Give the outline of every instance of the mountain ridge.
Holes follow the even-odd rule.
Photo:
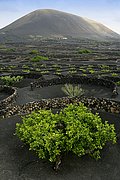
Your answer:
[[[52,37],[56,37],[56,36],[60,37],[85,38],[95,39],[114,38],[120,38],[120,35],[108,28],[102,24],[95,21],[72,14],[56,10],[50,9],[41,9],[32,12],[20,18],[9,25],[1,29],[0,30],[0,35],[4,35],[19,36],[23,37],[24,36],[31,36]]]

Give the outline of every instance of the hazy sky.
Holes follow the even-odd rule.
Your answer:
[[[84,17],[98,21],[120,34],[120,0],[0,0],[0,28],[1,28],[7,25],[26,14],[37,9],[55,9],[75,14]]]

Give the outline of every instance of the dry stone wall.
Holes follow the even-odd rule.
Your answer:
[[[55,78],[51,80],[39,80],[34,83],[34,87],[38,87],[40,88],[42,87],[55,85],[68,83],[83,84],[83,83],[96,85],[103,86],[110,88],[111,88],[112,92],[116,86],[114,82],[106,79],[98,78],[88,77],[76,75],[73,76],[67,76],[59,78]]]
[[[65,107],[69,104],[71,103],[75,103],[79,104],[80,102],[85,103],[83,104],[91,109],[103,111],[114,113],[120,113],[120,102],[110,100],[106,99],[94,98],[95,97],[88,98],[83,96],[83,97],[70,98],[66,97],[61,98],[47,99],[41,100],[37,102],[34,102],[28,103],[24,105],[19,106],[15,106],[11,108],[6,109],[6,110],[3,115],[3,117],[9,117],[15,115],[19,115],[28,114],[35,110],[38,110],[42,108],[47,109],[60,109]]]
[[[11,92],[13,92],[11,96],[5,100],[4,99],[5,108],[2,109],[2,105],[1,104],[0,114],[3,118],[5,117],[9,117],[15,115],[19,115],[28,114],[35,110],[38,110],[42,108],[49,109],[59,109],[63,108],[67,106],[67,104],[74,103],[80,103],[80,102],[84,103],[84,105],[92,109],[110,112],[113,113],[120,113],[120,102],[114,101],[112,99],[108,99],[91,97],[86,97],[84,96],[71,98],[67,97],[50,99],[43,99],[39,101],[35,102],[31,102],[23,105],[16,105],[12,106],[10,102],[14,99],[15,99],[17,93],[15,89],[13,88],[11,88]],[[111,88],[111,92],[112,91],[116,88],[116,86],[114,82],[103,79],[91,78],[85,77],[76,76],[72,77],[69,77],[57,78],[50,80],[44,80],[35,82],[34,86],[42,88],[42,87],[47,86],[58,84],[71,83],[77,83],[75,84],[82,83],[87,83],[99,85]]]
[[[0,88],[0,90],[5,92],[8,93],[9,96],[1,101],[0,102],[0,114],[1,112],[2,111],[3,111],[9,107],[11,107],[14,103],[17,95],[17,91],[16,88],[12,87],[5,86],[1,85]]]

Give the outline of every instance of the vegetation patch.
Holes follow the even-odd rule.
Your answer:
[[[34,49],[35,50],[31,50],[30,54],[38,54],[40,52],[38,50]]]
[[[67,95],[70,97],[76,97],[80,96],[84,94],[84,90],[82,89],[80,85],[75,85],[75,86],[71,84],[66,84],[62,87],[62,91]]]
[[[60,113],[53,114],[51,110],[40,110],[36,112],[33,112],[30,114],[22,117],[22,123],[16,123],[16,135],[24,142],[30,146],[29,150],[34,150],[40,158],[44,159],[48,159],[50,161],[55,163],[54,169],[55,167],[56,171],[61,163],[61,159],[63,155],[67,152],[71,151],[72,152],[80,157],[87,154],[91,156],[96,159],[100,159],[100,151],[105,145],[110,140],[113,144],[116,143],[116,135],[114,125],[109,125],[106,120],[103,124],[102,120],[97,113],[95,114],[91,113],[91,111],[81,103],[79,105],[75,104],[71,104],[67,107],[60,111]]]
[[[42,60],[48,60],[49,58],[44,56],[40,56],[38,55],[34,57],[31,59],[31,62],[38,62]]]
[[[115,73],[110,74],[114,77],[119,76],[117,75],[119,74]]]
[[[120,85],[120,81],[117,81],[116,83],[119,87]]]
[[[4,85],[11,86],[15,83],[21,81],[23,78],[23,76],[12,76],[14,77],[8,76],[4,76],[0,77],[0,78],[2,81]]]
[[[88,49],[82,49],[77,52],[80,54],[85,54],[92,53],[92,51]]]

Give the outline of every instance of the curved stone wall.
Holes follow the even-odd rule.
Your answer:
[[[67,98],[69,97],[58,98],[42,100],[38,101],[39,102],[34,102],[28,103],[24,105],[19,106],[15,106],[11,108],[6,109],[6,111],[4,111],[3,117],[7,117],[15,115],[19,115],[28,114],[35,110],[38,110],[42,108],[47,109],[58,109],[66,107],[68,104],[73,103],[81,103],[79,102],[85,103],[83,104],[91,109],[103,111],[114,113],[120,113],[120,102],[110,100],[106,99],[95,98],[93,97],[89,98],[82,96],[84,97],[74,98]]]
[[[0,91],[1,90],[8,93],[9,96],[1,101],[0,102],[0,113],[1,111],[2,110],[6,109],[10,106],[14,104],[13,103],[15,102],[15,100],[17,93],[16,89],[14,87],[6,86],[1,85],[0,87]]]
[[[38,110],[42,108],[49,109],[59,109],[64,107],[71,103],[77,103],[81,102],[85,104],[85,106],[86,106],[92,109],[110,112],[113,113],[120,113],[120,102],[114,101],[110,99],[99,98],[91,97],[86,97],[84,96],[72,98],[67,97],[50,99],[43,99],[37,102],[31,102],[24,105],[17,105],[15,106],[7,105],[8,103],[9,105],[13,98],[14,100],[16,96],[16,91],[13,87],[14,91],[14,93],[3,102],[6,104],[3,106],[7,107],[5,108],[0,111],[0,115],[4,118],[4,117],[8,117],[14,115],[28,114],[35,110]],[[114,82],[103,79],[91,78],[88,77],[74,76],[67,77],[69,76],[62,78],[57,78],[50,80],[44,81],[46,80],[38,81],[37,83],[35,82],[34,86],[37,87],[43,87],[52,85],[70,83],[76,83],[76,84],[80,83],[95,84],[111,88],[112,92],[116,87],[116,86]]]
[[[15,73],[15,72],[10,75],[12,76],[23,76],[24,78],[28,78],[37,79],[41,77],[42,75],[38,73],[33,72],[27,73],[23,72],[25,73],[17,73],[19,72]]]
[[[55,78],[51,80],[39,80],[34,83],[34,87],[38,87],[40,88],[42,87],[55,85],[69,83],[74,84],[72,83],[76,84],[80,84],[81,82],[81,84],[85,83],[88,84],[92,84],[96,85],[103,86],[110,88],[111,88],[112,92],[116,87],[116,86],[114,82],[106,79],[98,78],[89,77],[83,76],[76,75],[72,76],[67,76],[59,78]]]

